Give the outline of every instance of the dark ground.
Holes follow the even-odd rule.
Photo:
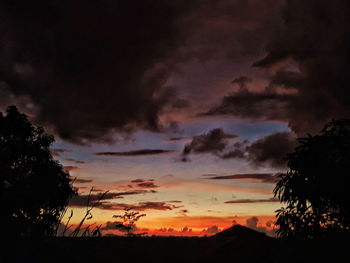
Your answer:
[[[29,239],[22,239],[14,241],[8,241],[1,246],[3,250],[1,254],[0,262],[26,262],[82,262],[86,263],[93,262],[155,262],[260,262],[284,262],[288,263],[309,262],[349,262],[347,250],[350,244],[349,239],[342,238],[313,241],[284,241],[270,238],[262,234],[241,226],[236,226],[211,237],[194,238],[186,237],[110,237],[88,238],[67,238]]]

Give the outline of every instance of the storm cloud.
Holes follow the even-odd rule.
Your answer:
[[[268,40],[265,46],[266,56],[255,62],[254,66],[262,70],[267,69],[274,73],[268,77],[269,83],[264,90],[259,92],[250,90],[245,86],[236,92],[225,96],[219,104],[214,106],[203,115],[230,115],[242,118],[252,119],[275,120],[287,122],[292,131],[299,136],[303,136],[307,133],[316,133],[320,131],[325,123],[333,118],[347,118],[350,114],[350,93],[349,86],[350,78],[348,73],[350,66],[350,56],[348,49],[350,42],[350,3],[345,0],[338,0],[334,1],[320,0],[303,1],[297,0],[288,0],[284,6],[282,23],[276,23],[274,32]]]
[[[348,87],[350,80],[348,72],[350,64],[348,48],[350,41],[350,22],[347,18],[350,14],[350,3],[345,0],[339,0],[330,2],[325,0],[317,1],[306,1],[288,0],[285,8],[284,23],[266,46],[267,56],[254,65],[265,68],[275,66],[279,63],[283,64],[272,79],[272,83],[277,81],[286,87],[296,89],[298,95],[294,101],[288,105],[289,116],[288,121],[291,128],[298,133],[319,131],[325,122],[333,118],[349,117],[350,111],[349,102],[350,94]],[[288,64],[287,60],[293,61],[297,66],[298,70],[290,71],[285,69]]]
[[[294,134],[289,132],[277,132],[260,138],[251,142],[245,140],[236,142],[232,144],[229,143],[228,138],[236,138],[235,135],[226,134],[222,129],[216,128],[205,134],[194,136],[191,142],[185,145],[182,155],[182,161],[188,161],[188,155],[192,153],[197,154],[206,153],[210,153],[222,159],[240,159],[245,160],[255,166],[265,166],[277,168],[285,168],[287,164],[284,158],[289,153],[293,152],[297,144],[297,142]]]
[[[293,152],[297,145],[296,137],[292,133],[286,132],[277,132],[254,141],[251,145],[247,147],[248,157],[247,157],[250,162],[256,166],[266,165],[274,167],[281,168],[286,167],[286,163],[285,158],[287,154]]]
[[[191,142],[185,145],[182,153],[183,157],[183,161],[187,161],[187,156],[191,153],[211,153],[217,155],[221,153],[225,149],[228,144],[228,139],[234,138],[238,137],[235,135],[226,133],[220,128],[216,128],[204,134],[195,136],[193,137]]]
[[[213,107],[207,112],[199,114],[199,116],[226,115],[232,115],[243,118],[248,118],[270,120],[283,120],[288,114],[286,106],[295,99],[296,95],[294,94],[279,94],[275,92],[267,90],[260,92],[255,92],[249,91],[244,85],[236,92],[224,97],[219,105]]]
[[[29,98],[30,103],[29,108],[35,106],[36,119],[41,123],[51,125],[61,138],[79,143],[90,141],[110,140],[112,131],[131,131],[136,127],[155,131],[162,129],[158,120],[158,115],[166,105],[170,107],[183,107],[185,103],[180,103],[172,89],[164,85],[171,69],[175,66],[177,49],[187,32],[178,28],[181,21],[197,1],[161,1],[157,0],[115,1],[60,1],[56,0],[27,2],[19,1],[1,1],[0,6],[1,25],[0,54],[2,58],[0,64],[0,74],[1,88],[16,98]]]
[[[205,61],[213,61],[235,59],[236,63],[251,61],[260,54],[278,16],[283,1],[267,0],[263,2],[258,0],[248,1],[241,0],[233,1],[198,0],[188,1],[181,0],[173,1],[149,0],[121,1],[60,1],[56,0],[27,2],[17,0],[0,2],[1,33],[0,42],[0,54],[2,58],[0,65],[0,105],[16,104],[19,108],[32,116],[40,124],[52,128],[55,134],[66,140],[77,143],[87,143],[93,141],[110,141],[116,132],[127,133],[140,129],[155,131],[165,131],[177,125],[171,119],[161,120],[161,114],[199,103],[191,99],[198,94],[195,85],[180,87],[168,85],[167,81],[173,73],[183,70],[185,74],[190,75],[193,69],[187,70],[188,65],[196,60]],[[202,94],[207,94],[209,90],[201,88]],[[182,98],[182,94],[187,94],[186,99]]]

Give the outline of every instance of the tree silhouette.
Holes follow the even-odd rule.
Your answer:
[[[139,212],[132,211],[132,208],[125,208],[124,210],[124,214],[122,215],[113,215],[113,218],[120,218],[121,220],[120,222],[116,222],[116,229],[117,229],[122,232],[126,232],[127,237],[128,236],[132,236],[134,231],[135,231],[136,225],[135,225],[138,220],[142,217],[146,216],[146,214],[142,214]]]
[[[0,224],[7,234],[13,234],[34,236],[41,235],[53,235],[56,227],[59,222],[60,214],[67,205],[68,201],[75,193],[71,180],[68,173],[64,171],[62,166],[53,158],[49,148],[54,141],[53,136],[47,135],[42,128],[33,126],[28,120],[26,115],[19,113],[15,106],[11,106],[7,108],[6,115],[0,114],[0,203],[1,207],[0,218]]]
[[[320,135],[313,136],[309,135],[305,138],[298,138],[300,144],[293,153],[288,154],[286,158],[289,169],[287,173],[280,175],[280,180],[275,187],[274,192],[281,202],[286,203],[287,206],[277,211],[277,218],[276,225],[279,226],[278,234],[282,237],[291,237],[296,236],[310,238],[318,237],[326,234],[350,231],[350,208],[349,204],[350,198],[349,194],[350,184],[350,120],[334,120],[325,126]]]

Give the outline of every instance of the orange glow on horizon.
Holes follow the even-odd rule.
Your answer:
[[[248,224],[249,219],[253,218],[253,216],[239,216],[225,217],[203,216],[179,216],[177,217],[169,217],[169,218],[141,220],[136,225],[137,228],[134,234],[146,233],[147,236],[157,235],[162,236],[185,236],[189,237],[194,236],[208,236],[213,235],[230,227],[237,224],[252,228],[258,231],[265,232],[270,235],[275,228],[273,224],[275,217],[273,216],[257,216],[257,223],[255,227]],[[106,222],[95,222],[91,225],[96,226],[102,224],[102,234],[105,235],[111,234],[116,235],[123,235],[126,234],[114,229],[104,229]],[[84,224],[83,228],[85,228],[90,224]],[[76,226],[75,224],[72,229]]]

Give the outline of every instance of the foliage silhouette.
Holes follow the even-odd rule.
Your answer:
[[[280,201],[287,204],[287,206],[277,210],[277,216],[276,224],[279,228],[278,233],[279,237],[292,237],[313,238],[331,234],[336,234],[348,232],[350,228],[350,208],[349,203],[350,199],[349,194],[350,178],[349,174],[350,170],[350,120],[345,119],[343,120],[334,120],[330,123],[326,124],[320,135],[308,135],[308,137],[298,139],[299,145],[294,152],[287,155],[286,158],[289,169],[287,173],[280,175],[280,180],[277,184],[274,190],[274,194],[278,197]]]
[[[54,138],[44,132],[43,128],[33,126],[28,120],[26,115],[19,113],[15,106],[8,107],[5,116],[0,112],[0,200],[1,204],[0,223],[5,228],[6,234],[26,236],[50,236],[55,234],[55,230],[60,222],[60,215],[67,205],[68,201],[75,193],[70,176],[56,160],[54,160],[50,151],[50,147],[54,141]]]
[[[116,222],[116,229],[117,229],[122,232],[126,232],[126,235],[129,236],[133,236],[134,234],[133,232],[135,231],[136,225],[135,225],[138,220],[142,217],[146,216],[146,214],[142,214],[139,212],[132,211],[132,208],[125,208],[124,210],[124,214],[122,215],[114,215],[113,218],[120,218],[121,220],[120,222]]]

